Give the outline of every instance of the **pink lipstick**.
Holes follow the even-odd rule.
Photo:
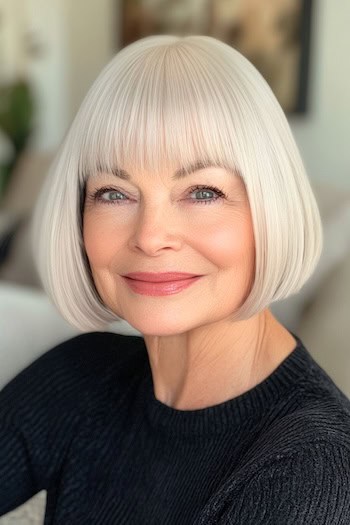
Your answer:
[[[201,275],[197,275],[193,274],[176,272],[152,273],[140,272],[134,272],[122,276],[124,280],[133,291],[142,295],[161,296],[175,294],[188,287],[195,282],[200,279]]]

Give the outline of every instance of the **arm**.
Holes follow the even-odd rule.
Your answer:
[[[80,420],[79,414],[74,405],[76,401],[72,385],[74,378],[69,378],[64,358],[60,358],[58,348],[43,355],[9,382],[0,392],[0,516],[18,507],[43,489],[47,489],[57,478]]]

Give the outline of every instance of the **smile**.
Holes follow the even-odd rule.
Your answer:
[[[190,286],[203,276],[195,276],[190,278],[178,280],[163,282],[152,282],[136,280],[123,276],[122,278],[133,291],[137,293],[142,295],[157,296],[161,296],[170,295],[178,293],[186,288]]]

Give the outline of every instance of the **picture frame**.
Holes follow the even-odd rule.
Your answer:
[[[269,84],[283,110],[288,114],[302,114],[308,111],[308,98],[312,9],[312,0],[270,0],[266,2],[258,0],[181,0],[122,0],[121,7],[120,47],[124,47],[134,41],[151,34],[173,34],[181,36],[192,34],[203,34],[215,37],[234,47],[252,62]]]

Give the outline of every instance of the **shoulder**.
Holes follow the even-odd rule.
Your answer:
[[[340,445],[348,448],[350,453],[350,414],[348,403],[342,403],[336,398],[327,395],[323,398],[317,398],[305,400],[301,406],[272,424],[265,436],[267,441],[274,436],[277,445],[282,446],[291,450],[297,449],[301,443],[312,445],[317,442],[321,442],[328,443],[332,445]]]
[[[144,363],[146,355],[144,342],[141,337],[124,335],[110,332],[92,332],[81,334],[63,342],[49,350],[32,363],[29,368],[45,368],[54,366],[64,370],[68,374],[79,374],[87,378],[93,379],[110,372],[114,370],[122,369],[125,374],[129,368],[133,371]]]
[[[288,460],[306,456],[308,460],[313,457],[319,467],[330,468],[336,456],[350,458],[350,416],[347,410],[331,400],[323,403],[318,402],[301,408],[283,417],[270,426],[267,431],[260,435],[246,458],[246,466],[253,466],[263,469],[270,465],[279,464],[282,459]]]
[[[109,383],[116,389],[122,381],[127,382],[128,378],[142,369],[146,356],[143,339],[135,336],[127,336],[106,332],[92,332],[79,335],[63,342],[52,348],[36,359],[4,386],[0,393],[0,402],[2,410],[8,410],[12,413],[23,414],[34,408],[46,411],[53,407],[54,412],[85,409],[88,400],[90,406],[94,402],[94,394],[103,395],[104,390],[109,391]]]
[[[327,373],[303,346],[302,370],[299,377],[290,385],[285,397],[281,399],[281,417],[275,419],[272,423],[270,433],[278,434],[285,443],[289,443],[291,449],[299,443],[313,443],[321,441],[335,445],[339,445],[350,448],[350,400],[338,387]],[[283,407],[287,408],[283,413]]]
[[[317,383],[317,387],[308,381],[302,380],[289,399],[284,399],[274,419],[267,418],[253,443],[242,456],[232,472],[207,505],[201,523],[216,523],[240,525],[278,525],[282,523],[286,525],[312,525],[319,523],[330,525],[350,523],[350,420],[349,401],[331,382]]]
[[[350,458],[350,401],[306,350],[294,356],[294,360],[298,357],[298,369],[293,364],[293,374],[288,381],[286,388],[280,391],[274,402],[269,404],[266,408],[255,433],[247,441],[245,452],[241,457],[240,465],[246,470],[252,466],[259,468],[276,460],[301,454],[304,450],[317,452],[318,447],[328,447],[332,450],[339,449],[348,451]]]
[[[125,335],[109,332],[90,332],[81,334],[63,342],[47,352],[37,360],[37,364],[46,365],[50,363],[61,364],[65,367],[72,368],[74,365],[81,368],[86,373],[91,372],[95,376],[99,373],[110,369],[110,367],[127,369],[129,364],[134,371],[134,367],[143,364],[146,356],[146,351],[143,338],[132,335]]]
[[[278,525],[282,523],[286,525],[313,525],[317,523],[328,525],[343,525],[350,522],[350,455],[347,447],[327,441],[317,442],[306,444],[302,443],[292,451],[288,450],[274,457],[266,458],[264,463],[251,465],[249,469],[243,469],[228,479],[212,498],[203,513],[204,520],[199,523],[213,523],[241,525]]]
[[[276,425],[279,432],[286,435],[292,448],[298,442],[308,443],[323,442],[331,445],[344,447],[350,449],[350,400],[337,386],[327,372],[311,357],[310,373],[305,375],[295,387],[295,393],[294,397],[295,403],[294,409],[284,416]]]
[[[249,450],[246,459],[251,458],[257,464],[262,465],[283,457],[299,454],[304,450],[310,451],[328,447],[332,450],[336,449],[347,450],[350,458],[350,401],[332,388],[310,389],[310,386],[301,384],[296,389],[287,409],[286,413],[278,414],[273,418],[267,418],[267,421],[263,422],[262,431]]]

